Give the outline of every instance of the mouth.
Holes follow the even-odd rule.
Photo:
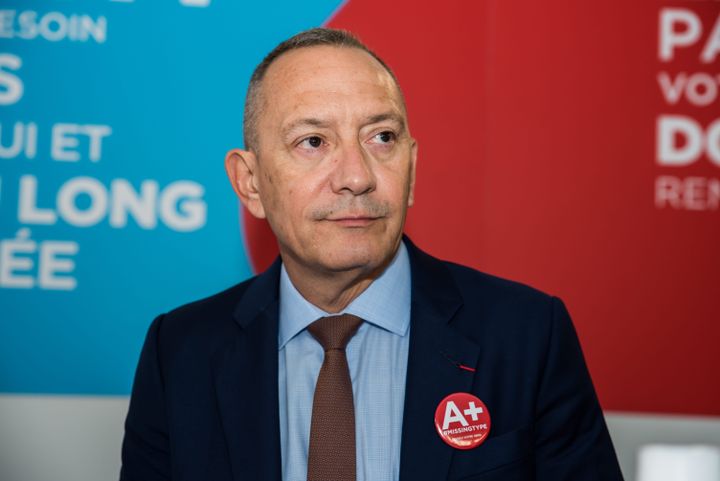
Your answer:
[[[370,225],[382,217],[367,215],[343,215],[324,219],[325,221],[330,222],[336,225],[344,227],[365,227]]]

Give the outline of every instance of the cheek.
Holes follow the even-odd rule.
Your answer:
[[[402,204],[406,201],[410,186],[410,179],[405,170],[397,169],[393,169],[385,172],[382,179],[384,186],[385,198],[395,206]]]
[[[284,219],[286,225],[286,229],[291,229],[299,227],[300,223],[306,220],[308,210],[312,205],[314,197],[308,185],[301,182],[288,182],[281,185],[276,185],[274,206],[275,214],[278,218]]]
[[[260,177],[261,181],[260,189],[263,202],[267,208],[274,210],[276,215],[280,213],[283,209],[283,205],[288,196],[287,180],[276,170],[267,170],[262,172]]]

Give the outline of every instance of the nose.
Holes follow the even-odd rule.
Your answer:
[[[336,151],[333,161],[333,170],[331,176],[331,182],[332,190],[337,193],[349,192],[354,195],[361,195],[373,191],[376,186],[376,180],[372,164],[372,159],[369,155],[362,147],[358,141],[351,141],[343,144],[341,148]]]

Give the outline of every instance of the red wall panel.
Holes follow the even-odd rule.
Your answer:
[[[416,199],[406,229],[419,245],[440,257],[470,265],[491,273],[519,280],[563,297],[573,315],[601,401],[606,409],[720,415],[720,382],[715,371],[720,362],[720,254],[720,210],[713,200],[712,182],[720,183],[720,162],[704,153],[687,166],[667,166],[657,162],[657,123],[659,116],[681,114],[706,127],[720,116],[720,99],[705,105],[694,105],[683,96],[676,104],[665,99],[657,76],[700,73],[720,79],[720,55],[705,63],[698,57],[706,44],[714,39],[713,28],[720,12],[719,2],[639,2],[481,1],[413,2],[409,1],[351,0],[328,24],[355,32],[394,68],[407,98],[411,130],[420,145]],[[695,40],[676,47],[670,60],[659,58],[661,12],[676,7],[694,15],[702,30]],[[683,198],[656,205],[656,181],[667,175],[688,188],[675,192]],[[691,26],[677,20],[670,35],[677,41]],[[690,140],[678,133],[673,144],[680,150]],[[720,136],[707,140],[720,148]]]

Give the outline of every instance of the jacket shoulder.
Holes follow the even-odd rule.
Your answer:
[[[445,265],[456,283],[456,287],[460,290],[465,300],[480,295],[484,300],[503,303],[508,302],[527,304],[547,304],[554,296],[527,284],[494,275],[466,266],[446,261],[440,261]]]
[[[548,338],[559,312],[565,312],[565,307],[560,299],[526,284],[496,276],[468,267],[449,262],[441,261],[444,267],[449,273],[462,300],[462,306],[454,322],[457,328],[473,338],[482,338],[510,346],[516,344],[521,338],[530,342]]]
[[[180,306],[160,316],[156,322],[161,322],[158,327],[159,338],[164,345],[175,344],[191,338],[196,342],[219,337],[237,327],[233,315],[238,303],[255,279],[253,277],[215,294]]]
[[[199,315],[206,315],[210,313],[232,313],[234,307],[250,285],[257,277],[252,277],[215,294],[179,306],[166,313],[166,317],[180,319],[189,317],[193,318]]]

